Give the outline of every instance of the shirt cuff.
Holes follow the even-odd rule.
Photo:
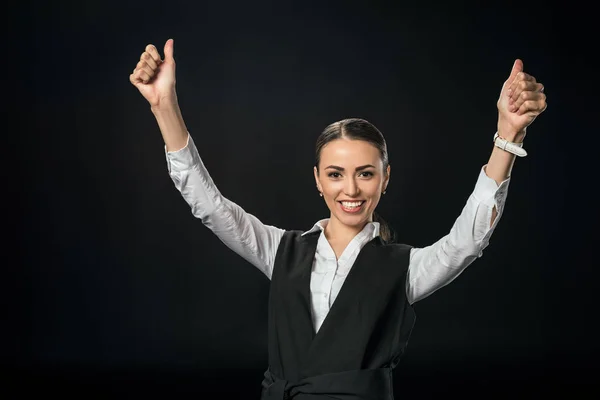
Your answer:
[[[179,150],[168,152],[165,144],[164,147],[165,154],[169,175],[173,172],[187,170],[191,168],[199,162],[199,156],[193,140],[188,131],[187,141],[185,146]]]
[[[504,202],[510,181],[510,176],[498,185],[495,180],[486,175],[485,168],[487,164],[481,168],[478,179],[473,192],[473,195],[477,201],[499,208]]]
[[[485,164],[481,170],[473,195],[475,202],[480,204],[477,207],[477,214],[475,223],[476,241],[481,241],[481,250],[487,247],[489,240],[503,213],[506,201],[508,188],[510,181],[510,177],[503,181],[498,185],[495,180],[489,177],[485,172]],[[490,226],[494,206],[496,209],[496,218]],[[481,251],[479,255],[481,258]]]

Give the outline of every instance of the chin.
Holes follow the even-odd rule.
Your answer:
[[[345,225],[355,227],[363,225],[368,222],[368,219],[366,215],[356,215],[352,216],[344,215],[338,215],[340,214],[336,215],[336,216],[341,223]]]

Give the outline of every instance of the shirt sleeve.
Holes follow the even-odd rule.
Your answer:
[[[510,181],[510,177],[498,185],[495,180],[487,176],[484,165],[481,169],[475,187],[461,213],[455,222],[449,233],[430,246],[411,249],[410,261],[406,287],[408,300],[412,304],[427,297],[439,289],[450,283],[455,279],[474,261],[483,255],[483,251],[489,244],[490,238],[503,213]],[[492,211],[495,206],[497,211],[496,218],[491,226]]]
[[[192,214],[197,218],[219,238],[225,245],[256,267],[271,279],[275,257],[279,243],[285,231],[276,227],[263,224],[259,219],[222,195],[214,183],[203,163],[190,133],[185,147],[176,151],[168,152],[165,145],[165,150],[168,172],[177,189],[191,209]]]

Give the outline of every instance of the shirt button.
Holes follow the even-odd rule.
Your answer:
[[[327,298],[327,294],[323,294],[323,297],[326,298]]]

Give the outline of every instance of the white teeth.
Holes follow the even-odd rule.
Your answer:
[[[354,208],[358,207],[363,203],[361,202],[341,202],[344,207],[347,208]]]

